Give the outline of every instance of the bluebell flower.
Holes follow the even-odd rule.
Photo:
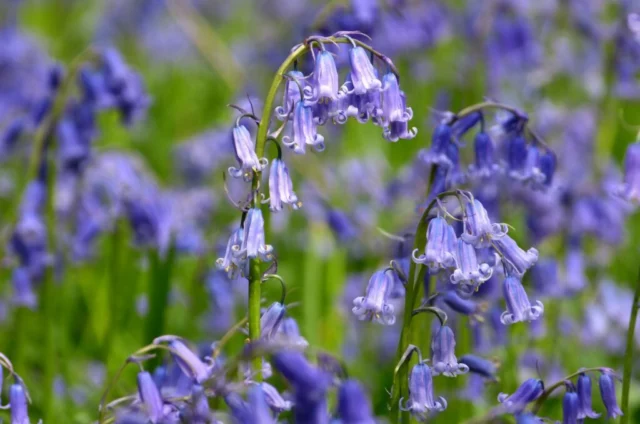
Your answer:
[[[447,306],[457,313],[474,317],[480,317],[480,315],[483,311],[484,307],[482,304],[470,299],[465,299],[459,296],[457,292],[452,290],[448,290],[442,293],[440,297],[445,304]]]
[[[330,52],[323,50],[316,57],[314,70],[311,84],[304,88],[304,100],[308,105],[319,103],[329,104],[337,97],[339,89],[338,71],[333,56]]]
[[[176,336],[162,336],[154,339],[154,344],[166,342],[176,363],[185,375],[200,385],[207,380],[211,375],[216,365],[211,361],[207,359],[207,363],[204,362]]]
[[[269,185],[270,207],[271,211],[277,211],[282,210],[284,204],[289,204],[295,209],[299,208],[301,204],[293,189],[291,178],[287,167],[283,160],[279,159],[274,159],[271,165],[269,177]]]
[[[28,413],[28,402],[24,387],[19,383],[15,383],[10,386],[9,403],[11,411],[11,424],[30,424]]]
[[[499,393],[498,400],[502,404],[506,411],[506,412],[514,414],[522,412],[529,403],[534,401],[541,395],[544,390],[544,385],[542,380],[531,378],[520,385],[513,394],[509,395],[503,393]]]
[[[527,269],[528,269],[536,263],[538,258],[538,250],[532,247],[526,252],[518,246],[516,242],[512,238],[505,234],[504,236],[493,240],[493,245],[500,254],[509,272],[521,277],[523,276]]]
[[[531,281],[536,293],[543,296],[555,296],[560,294],[558,272],[558,265],[556,260],[552,258],[541,258],[538,262],[531,270]]]
[[[418,248],[412,252],[412,257],[414,262],[426,265],[432,271],[436,271],[447,268],[453,268],[456,264],[456,242],[457,238],[453,228],[448,224],[444,218],[437,216],[429,222],[427,230],[427,242],[425,248],[425,253],[417,257]]]
[[[372,320],[384,325],[393,325],[395,322],[394,307],[388,300],[394,281],[392,273],[388,268],[384,270],[375,272],[370,279],[367,287],[365,296],[354,298],[352,312],[361,320]]]
[[[16,119],[9,124],[4,130],[4,131],[0,137],[0,158],[11,153],[16,144],[25,130],[26,124],[23,119]]]
[[[599,381],[599,388],[602,400],[603,403],[607,412],[607,418],[615,418],[624,414],[617,404],[614,381],[610,372],[606,371],[602,371]]]
[[[258,208],[251,208],[248,212],[244,224],[244,233],[241,244],[233,246],[233,254],[237,260],[243,261],[248,258],[249,259],[259,258],[264,261],[271,261],[273,258],[273,246],[265,244],[264,221],[262,211]]]
[[[303,337],[302,337],[296,320],[292,317],[285,317],[282,321],[278,327],[278,336],[285,340],[287,342],[302,349],[306,348],[308,345],[308,341]]]
[[[450,377],[455,377],[459,375],[469,372],[469,367],[462,363],[458,363],[455,353],[455,347],[456,343],[454,334],[450,327],[443,325],[433,334],[431,342],[432,358],[432,368],[434,376],[441,374]]]
[[[370,401],[360,383],[351,379],[343,382],[339,389],[338,396],[337,415],[339,419],[338,424],[376,424],[373,414]]]
[[[541,317],[544,311],[544,305],[538,300],[534,306],[531,305],[524,288],[519,279],[510,276],[506,278],[503,284],[503,293],[506,304],[507,310],[502,313],[500,319],[503,324],[508,325],[523,321],[531,321],[536,320]]]
[[[294,388],[294,422],[314,424],[323,424],[329,421],[327,407],[327,401],[326,396],[331,383],[331,376],[322,370],[309,364],[302,353],[295,351],[283,351],[276,353],[273,357],[273,362],[275,367]]]
[[[23,306],[34,310],[38,303],[37,297],[33,289],[32,278],[28,269],[22,266],[21,266],[14,269],[12,273],[12,279],[11,277],[13,291],[12,302],[14,305]]]
[[[624,198],[636,202],[640,201],[640,142],[636,142],[628,145],[625,155],[624,164],[624,184],[615,192]]]
[[[543,184],[548,187],[552,185],[555,172],[556,168],[556,157],[553,151],[548,150],[539,157],[538,162],[538,167],[540,171],[545,178]]]
[[[413,116],[413,112],[411,108],[406,106],[406,99],[404,93],[400,90],[397,78],[391,71],[383,76],[381,103],[382,112],[378,119],[379,122],[384,128],[383,136],[390,141],[396,141],[401,138],[406,139],[414,138],[417,133],[416,127],[409,129],[408,122]]]
[[[461,138],[477,124],[483,120],[483,115],[481,111],[476,111],[456,120],[453,125],[452,132],[455,139],[457,140]]]
[[[275,108],[275,113],[278,119],[283,120],[287,119],[292,113],[297,102],[302,101],[302,96],[301,89],[304,89],[306,83],[302,72],[296,70],[288,71],[287,77],[285,81],[285,85],[282,105]]]
[[[527,158],[529,152],[525,138],[522,134],[516,134],[508,139],[507,149],[508,149],[507,155],[508,173],[509,176],[518,180],[524,180],[528,177],[528,173],[526,172]]]
[[[578,395],[575,391],[575,387],[573,387],[573,383],[568,382],[570,383],[566,383],[567,388],[562,402],[563,408],[563,424],[578,424],[578,416],[579,402]]]
[[[211,413],[207,397],[203,386],[194,383],[191,390],[191,407],[182,411],[181,418],[185,419],[189,422],[195,424],[208,424],[211,420]]]
[[[528,412],[524,412],[516,415],[516,424],[543,424],[544,420],[541,419]]]
[[[286,311],[285,306],[278,302],[273,302],[269,308],[261,315],[260,321],[261,337],[264,339],[270,339],[275,336],[278,330],[283,318]]]
[[[244,125],[238,125],[233,128],[233,144],[235,156],[240,168],[230,167],[228,171],[230,175],[236,178],[242,178],[246,181],[250,181],[253,176],[253,172],[260,172],[265,168],[268,162],[266,158],[258,158],[255,151],[255,143],[248,130]]]
[[[326,215],[327,223],[338,240],[342,242],[346,242],[355,238],[358,234],[358,230],[355,224],[345,212],[336,208],[328,208]]]
[[[409,379],[409,399],[404,406],[402,397],[400,400],[400,409],[403,411],[410,411],[412,416],[419,421],[424,422],[427,420],[431,411],[444,411],[447,407],[447,400],[440,396],[438,401],[434,399],[432,373],[428,365],[424,363],[418,363],[412,369]]]
[[[454,165],[448,155],[449,146],[453,143],[452,138],[452,128],[446,121],[436,126],[432,135],[430,149],[426,151],[422,149],[419,154],[420,158],[427,164],[433,164],[450,168]]]
[[[317,127],[313,117],[313,111],[312,107],[307,105],[302,101],[298,101],[295,106],[294,110],[292,126],[292,136],[286,135],[282,137],[283,144],[293,149],[296,154],[305,154],[307,144],[311,146],[317,151],[321,151],[325,149],[324,141],[324,137],[317,132]]]
[[[259,385],[264,394],[266,402],[269,407],[275,414],[279,414],[285,411],[291,410],[293,404],[290,400],[285,400],[280,394],[275,387],[265,382],[259,383]]]
[[[496,374],[497,370],[494,362],[488,360],[478,356],[472,354],[468,354],[462,356],[458,359],[459,363],[466,365],[471,373],[477,374],[488,379],[492,380],[496,380]]]
[[[474,138],[474,143],[475,163],[469,165],[469,174],[472,178],[487,179],[499,173],[501,169],[500,165],[495,161],[494,154],[494,146],[490,136],[485,131],[479,131]]]
[[[142,371],[137,374],[138,393],[139,397],[142,402],[146,414],[150,422],[154,424],[159,423],[163,420],[164,415],[164,403],[161,395],[151,375],[147,371]]]
[[[374,67],[370,60],[366,51],[361,46],[355,46],[349,50],[349,57],[351,68],[351,78],[355,94],[360,95],[373,91],[373,92],[381,90],[382,84],[378,78]]]
[[[577,383],[578,407],[578,411],[577,418],[580,419],[590,418],[594,419],[599,417],[601,414],[595,412],[592,408],[592,389],[591,378],[587,374],[583,373],[578,376]]]
[[[570,241],[570,246],[566,254],[565,261],[565,280],[567,292],[571,294],[577,293],[585,289],[587,285],[587,277],[585,271],[585,262],[584,253],[580,246],[572,246]]]
[[[244,270],[244,262],[238,259],[234,253],[234,246],[241,246],[243,243],[244,233],[244,229],[241,227],[233,231],[228,241],[224,256],[216,260],[216,267],[221,270],[227,273],[230,279],[236,279],[243,268]]]
[[[460,237],[464,241],[478,248],[491,246],[491,241],[505,237],[508,231],[506,224],[496,223],[492,223],[489,218],[487,211],[483,205],[478,199],[472,198],[467,198],[465,205],[465,214],[463,217],[463,222],[464,230]]]
[[[258,385],[253,385],[248,392],[248,402],[244,401],[239,394],[232,392],[228,393],[224,397],[225,402],[229,408],[234,424],[272,424],[274,421],[266,401],[264,393]]]
[[[475,248],[473,245],[466,242],[461,238],[457,241],[456,260],[456,268],[450,277],[450,281],[455,284],[463,284],[477,288],[480,284],[492,277],[493,270],[489,264],[485,263],[479,264]]]

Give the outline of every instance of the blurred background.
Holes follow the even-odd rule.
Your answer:
[[[640,24],[628,16],[640,9],[633,1],[569,0],[412,1],[394,0],[309,1],[297,0],[234,1],[196,0],[0,0],[0,220],[5,244],[0,271],[0,348],[11,360],[32,394],[31,421],[86,423],[95,421],[103,390],[129,355],[161,334],[176,334],[206,348],[246,314],[246,280],[231,281],[214,267],[240,217],[225,195],[223,172],[235,164],[230,134],[237,112],[227,106],[232,102],[263,116],[262,101],[278,67],[293,47],[309,35],[356,29],[371,36],[370,45],[395,61],[418,136],[389,144],[376,126],[351,123],[322,127],[327,147],[323,153],[285,154],[302,209],[266,214],[267,240],[278,251],[278,272],[289,285],[288,310],[309,343],[344,359],[351,374],[365,384],[378,416],[386,416],[400,322],[388,327],[357,320],[351,312],[353,298],[361,296],[372,273],[411,247],[385,235],[411,232],[427,196],[428,165],[419,159],[444,111],[458,111],[488,98],[525,110],[533,127],[555,151],[558,165],[553,186],[545,191],[523,190],[503,182],[487,185],[466,181],[478,196],[494,190],[492,219],[512,224],[517,241],[539,249],[541,261],[524,280],[530,297],[545,302],[545,320],[505,328],[494,322],[502,309],[499,291],[480,294],[478,317],[451,316],[460,354],[472,351],[499,362],[498,383],[465,377],[435,380],[436,392],[446,397],[450,407],[432,422],[461,422],[482,415],[495,405],[498,392],[510,393],[526,378],[541,374],[549,384],[583,367],[607,366],[621,372],[624,344],[638,262],[640,225],[632,205],[612,195],[622,182],[621,166],[626,149],[640,128]],[[29,185],[33,145],[48,127],[59,140],[57,178],[47,178],[46,207],[32,207],[21,195]],[[115,67],[122,66],[123,90],[106,100],[94,90],[101,66],[91,59],[93,51],[108,52]],[[135,366],[122,375],[109,400],[135,392]],[[71,102],[56,109],[55,91],[70,73],[78,77],[67,86]],[[631,388],[632,422],[640,422],[640,385],[635,372]],[[560,395],[547,402],[540,414],[557,420],[562,416]],[[473,161],[473,145],[462,140],[460,155],[464,167]],[[278,285],[265,285],[265,306],[280,297]],[[244,190],[236,180],[229,180],[229,196],[239,201]],[[226,346],[230,356],[241,348],[244,335],[238,334]],[[348,61],[345,48],[334,49],[339,67]],[[298,66],[308,75],[313,64],[310,58]],[[431,318],[417,318],[426,335]],[[49,117],[57,112],[60,124],[52,126]],[[594,394],[594,409],[604,410]]]

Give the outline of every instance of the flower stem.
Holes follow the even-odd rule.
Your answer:
[[[640,273],[636,281],[636,282],[636,283],[629,323],[627,331],[626,346],[624,361],[624,365],[622,389],[621,408],[624,414],[621,418],[620,424],[628,424],[630,415],[629,406],[629,393],[634,355],[634,336],[640,300]]]
[[[250,262],[250,270],[248,294],[248,310],[249,332],[249,340],[254,341],[260,339],[260,326],[261,286],[262,276],[260,268],[260,262],[256,259],[252,259]],[[253,359],[253,371],[255,375],[254,379],[259,382],[262,378],[261,372],[262,366],[262,360],[259,356]]]

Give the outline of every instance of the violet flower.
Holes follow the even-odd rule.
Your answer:
[[[458,362],[455,353],[455,347],[456,343],[454,334],[450,327],[443,325],[434,333],[431,340],[432,360],[432,368],[434,377],[440,374],[449,377],[455,377],[459,375],[467,373],[470,368],[466,365]]]
[[[476,248],[487,247],[491,245],[491,241],[505,237],[508,231],[507,225],[500,223],[492,223],[489,218],[487,211],[481,202],[476,198],[468,197],[465,206],[465,213],[463,220],[464,230],[460,238],[466,242],[475,246]]]
[[[472,354],[468,354],[462,356],[458,359],[459,363],[466,365],[471,373],[477,374],[488,379],[492,380],[496,380],[496,374],[497,370],[494,362],[488,360],[478,356]]]
[[[307,144],[311,146],[317,151],[323,151],[325,147],[324,144],[324,137],[317,133],[317,127],[313,117],[313,109],[302,101],[298,101],[295,106],[294,110],[292,128],[292,136],[286,135],[282,137],[283,144],[292,149],[296,154],[305,154]]]
[[[244,125],[238,125],[233,128],[233,144],[235,156],[240,166],[239,168],[229,166],[228,173],[235,178],[242,178],[246,181],[250,181],[253,176],[253,172],[260,172],[265,168],[268,162],[266,158],[258,158],[255,149],[255,143],[248,130]]]
[[[291,115],[297,102],[303,99],[301,89],[304,89],[305,85],[304,76],[302,72],[295,70],[289,71],[286,78],[283,98],[282,105],[275,108],[275,114],[279,120],[285,120]]]
[[[511,272],[520,277],[522,277],[526,271],[528,269],[535,264],[538,259],[538,250],[532,247],[526,252],[518,246],[516,242],[512,238],[505,234],[503,237],[493,240],[493,245],[503,258],[503,260],[509,272]]]
[[[462,283],[476,288],[485,281],[492,277],[493,271],[490,265],[486,263],[478,264],[478,259],[474,245],[465,242],[462,238],[457,241],[456,262],[457,267],[450,277],[450,281],[454,284]]]
[[[394,73],[390,72],[383,76],[382,99],[381,105],[382,109],[381,115],[378,119],[380,123],[384,128],[383,136],[390,141],[396,141],[401,138],[406,139],[414,138],[418,130],[414,127],[409,130],[408,122],[413,116],[413,112],[411,108],[406,106],[406,101],[404,93],[400,90],[397,78]]]
[[[258,258],[264,261],[271,261],[273,258],[273,246],[265,244],[264,221],[260,208],[251,208],[248,212],[244,224],[244,233],[241,244],[232,246],[233,255],[237,261],[243,262],[247,259],[253,259]]]
[[[372,320],[384,325],[393,325],[395,321],[394,309],[393,305],[388,302],[389,296],[393,287],[394,279],[391,270],[386,269],[384,270],[375,272],[370,279],[367,287],[365,296],[354,298],[352,312],[361,320]]]
[[[304,102],[309,105],[320,103],[329,104],[337,97],[339,89],[338,71],[333,56],[330,52],[323,50],[316,57],[312,81],[311,85],[304,88]]]
[[[503,294],[505,299],[507,310],[503,312],[500,318],[501,322],[505,325],[509,325],[515,323],[523,321],[532,321],[541,317],[544,311],[544,305],[538,300],[534,306],[531,305],[524,288],[519,279],[510,276],[506,278],[503,284]]]
[[[365,49],[359,46],[355,46],[349,50],[349,57],[351,68],[351,78],[353,85],[355,95],[362,95],[371,92],[375,92],[380,90],[382,85],[371,62]]]
[[[438,401],[434,399],[432,373],[428,365],[424,363],[418,363],[412,369],[409,379],[409,399],[404,406],[402,397],[400,400],[400,409],[403,411],[410,411],[411,415],[416,419],[423,422],[427,420],[431,411],[444,411],[447,407],[447,400],[440,396]]]
[[[11,385],[9,396],[9,403],[11,411],[11,424],[30,424],[28,413],[28,402],[24,387],[19,383],[15,383]]]
[[[238,228],[232,232],[227,245],[224,256],[216,260],[216,267],[221,270],[227,273],[228,277],[233,280],[237,278],[240,271],[244,266],[243,262],[235,256],[233,248],[236,246],[241,246],[243,242],[244,232],[244,228]]]
[[[295,209],[299,208],[301,204],[293,189],[292,183],[287,166],[282,159],[274,159],[271,165],[269,177],[269,185],[270,207],[271,211],[278,211],[282,210],[284,204],[289,204]]]
[[[275,336],[278,330],[283,318],[286,311],[285,306],[278,302],[274,302],[263,314],[260,319],[261,338],[268,340]]]
[[[591,388],[592,386],[590,377],[584,373],[583,373],[578,376],[577,383],[577,392],[579,403],[578,413],[577,418],[580,419],[590,418],[594,419],[599,417],[601,414],[595,412],[592,408],[592,392]]]
[[[437,216],[430,220],[427,230],[427,241],[424,254],[417,257],[418,248],[412,252],[412,257],[414,262],[426,265],[432,271],[436,271],[446,268],[453,268],[456,264],[456,240],[457,238],[453,229],[444,218]]]
[[[494,155],[494,146],[490,136],[483,131],[479,131],[474,138],[474,143],[475,163],[470,165],[469,166],[469,174],[472,178],[483,179],[489,178],[499,173],[501,169],[500,165],[495,162]]]
[[[161,422],[164,416],[164,403],[161,395],[151,375],[148,372],[142,371],[137,375],[138,393],[139,397],[143,404],[145,412],[150,422],[154,424]]]
[[[562,403],[563,407],[563,424],[578,424],[578,416],[579,402],[578,395],[575,391],[575,388],[571,382],[565,383],[567,387]]]
[[[337,415],[339,419],[339,424],[375,424],[376,420],[374,419],[371,404],[362,387],[356,380],[347,380],[342,383],[338,392],[338,396]]]
[[[603,371],[599,379],[599,387],[602,400],[603,403],[607,412],[607,418],[616,418],[624,414],[617,404],[614,381],[610,372]]]
[[[292,401],[286,400],[282,397],[275,387],[265,382],[263,382],[258,384],[263,391],[265,398],[266,402],[269,407],[275,414],[279,414],[285,411],[289,411],[293,405]]]
[[[512,413],[519,413],[524,410],[528,403],[535,401],[540,396],[544,390],[544,385],[542,380],[532,378],[525,381],[513,394],[509,395],[503,393],[499,393],[498,400],[503,405],[507,412]]]

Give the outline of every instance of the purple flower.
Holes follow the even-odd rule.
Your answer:
[[[162,336],[154,339],[154,344],[158,344],[164,342],[168,343],[172,356],[184,374],[199,384],[201,384],[207,380],[211,375],[215,364],[211,362],[205,363],[176,336]]]
[[[481,376],[491,380],[495,380],[496,368],[495,364],[493,362],[478,356],[470,354],[460,356],[459,362],[466,365],[471,373],[477,374]]]
[[[538,295],[547,296],[554,296],[560,293],[559,287],[558,270],[558,265],[556,260],[551,258],[542,258],[531,271],[531,281],[535,291]]]
[[[232,232],[227,245],[224,256],[216,260],[216,267],[221,270],[225,271],[230,279],[237,279],[239,272],[244,267],[244,263],[234,255],[234,247],[242,246],[244,230],[243,228],[239,228]]]
[[[294,388],[294,422],[314,424],[323,424],[329,421],[326,395],[331,383],[331,376],[327,373],[320,369],[310,365],[302,353],[294,351],[283,351],[276,353],[273,357],[273,362],[275,367]]]
[[[579,403],[578,394],[574,390],[573,384],[569,383],[562,402],[563,406],[563,424],[578,424],[578,413]]]
[[[282,105],[275,108],[275,112],[278,119],[283,120],[287,119],[293,111],[296,103],[303,99],[301,91],[305,86],[305,82],[303,73],[297,70],[293,70],[288,72],[285,84],[283,100]]]
[[[544,390],[544,385],[542,380],[532,378],[525,381],[513,394],[509,395],[502,393],[499,394],[498,401],[503,404],[507,412],[512,413],[518,413],[523,411],[527,404],[536,400],[541,395]]]
[[[494,155],[494,146],[490,136],[482,130],[475,135],[474,141],[475,163],[469,166],[469,174],[474,178],[486,179],[496,175],[502,168],[495,162]]]
[[[599,379],[599,387],[602,400],[607,412],[607,418],[612,418],[614,419],[619,416],[624,415],[622,411],[619,407],[617,403],[615,391],[615,384],[610,372],[603,371]]]
[[[591,380],[589,376],[583,373],[578,376],[577,385],[578,405],[579,403],[577,418],[579,419],[590,418],[594,419],[599,417],[601,414],[595,412],[592,408],[592,399]]]
[[[451,127],[446,121],[438,125],[434,130],[432,136],[430,149],[427,151],[421,150],[419,154],[420,158],[427,164],[433,164],[446,167],[447,168],[451,168],[453,164],[447,153],[450,145],[453,143],[452,138],[452,131]]]
[[[248,130],[244,125],[238,125],[233,128],[233,145],[236,158],[240,166],[239,168],[234,167],[230,167],[228,171],[230,175],[236,178],[242,178],[246,181],[251,181],[254,172],[260,172],[265,168],[268,162],[266,158],[258,158],[255,151],[255,143]]]
[[[532,321],[541,317],[544,311],[544,305],[538,300],[534,306],[531,305],[524,288],[519,279],[512,277],[507,277],[503,283],[503,293],[506,304],[507,310],[502,313],[500,317],[502,324],[508,325],[523,321]]]
[[[411,108],[406,106],[406,101],[404,93],[400,90],[397,78],[391,71],[383,76],[382,100],[381,105],[382,111],[381,115],[378,119],[384,128],[384,134],[385,139],[396,142],[399,138],[408,139],[414,138],[417,133],[417,128],[413,128],[409,129],[408,122],[414,116]]]
[[[338,71],[333,56],[330,52],[323,50],[316,56],[315,66],[311,85],[304,88],[304,101],[310,105],[318,103],[328,104],[337,98],[339,88]]]
[[[28,406],[27,397],[23,386],[19,382],[11,385],[9,396],[9,401],[11,412],[11,424],[30,424],[28,413]]]
[[[505,234],[503,237],[493,240],[493,244],[496,249],[501,255],[509,272],[511,272],[520,277],[522,277],[526,271],[528,269],[535,264],[538,258],[538,250],[532,247],[526,252],[518,246],[516,242],[512,238]]]
[[[548,187],[553,183],[553,178],[555,173],[556,167],[556,158],[555,154],[551,151],[547,151],[539,157],[538,162],[538,167],[540,171],[544,177],[544,185]]]
[[[431,271],[438,271],[439,269],[452,268],[456,265],[456,236],[453,228],[448,224],[444,218],[437,216],[430,221],[427,230],[427,241],[424,254],[416,258],[417,249],[412,252],[414,262],[427,265]]]
[[[483,307],[478,303],[470,299],[464,299],[459,296],[456,292],[452,290],[448,290],[441,295],[441,298],[447,306],[456,312],[465,315],[473,316],[478,315],[483,311]]]
[[[263,382],[258,384],[263,391],[267,404],[272,411],[276,414],[282,413],[284,411],[289,411],[293,405],[291,401],[285,400],[283,398],[277,390],[278,389],[267,383]]]
[[[282,137],[283,144],[293,149],[296,154],[304,154],[306,150],[306,145],[312,146],[316,151],[320,151],[324,150],[324,137],[317,133],[317,127],[313,117],[313,109],[302,101],[298,101],[295,106],[294,111],[292,129],[292,136],[286,135]]]
[[[251,208],[248,212],[244,224],[244,234],[241,244],[232,247],[234,257],[241,262],[247,259],[252,259],[259,258],[264,261],[271,261],[273,258],[273,246],[265,244],[264,221],[260,208]]]
[[[394,280],[392,273],[387,269],[375,272],[370,279],[367,287],[365,296],[354,298],[352,312],[361,320],[372,320],[384,325],[393,325],[395,322],[394,308],[388,301]]]
[[[620,188],[619,193],[625,198],[636,202],[640,201],[640,142],[635,142],[628,146],[625,154],[624,167],[624,185]]]
[[[293,190],[292,182],[286,165],[282,159],[274,159],[271,165],[269,177],[270,210],[275,211],[283,210],[283,204],[289,204],[295,209],[299,208],[301,204]]]
[[[273,337],[277,332],[286,310],[286,308],[282,304],[278,302],[274,302],[263,314],[260,320],[261,337],[264,339],[269,339]]]
[[[491,277],[493,273],[493,269],[486,263],[478,264],[478,259],[474,245],[465,242],[462,238],[457,241],[456,261],[457,267],[450,277],[450,281],[455,284],[461,283],[476,288]]]
[[[466,364],[459,363],[455,355],[455,338],[453,332],[447,325],[440,327],[433,335],[431,340],[432,360],[432,364],[433,376],[441,374],[450,377],[455,377],[458,375],[467,373],[470,369]]]
[[[362,387],[356,380],[346,380],[340,387],[338,394],[337,416],[339,417],[341,424],[375,424],[376,422],[373,416],[371,404]]]
[[[496,223],[492,223],[489,218],[487,211],[481,202],[477,199],[471,197],[467,199],[465,206],[465,213],[463,220],[464,230],[460,238],[466,242],[473,245],[478,248],[491,246],[492,240],[496,240],[505,237],[508,231],[506,224]]]
[[[363,47],[355,46],[349,52],[349,57],[351,68],[351,78],[355,95],[362,95],[371,92],[376,92],[380,90],[382,86],[382,84],[378,78],[374,67],[369,58],[367,53]]]
[[[420,421],[426,421],[431,411],[444,411],[447,407],[447,402],[443,397],[439,397],[439,401],[434,399],[432,375],[431,369],[424,363],[418,363],[412,369],[409,379],[409,399],[403,407],[402,403],[404,398],[400,398],[400,409],[404,411],[410,411],[415,418]]]
[[[148,372],[143,371],[138,373],[137,379],[138,387],[138,392],[140,399],[143,403],[146,414],[150,422],[154,424],[158,423],[164,418],[164,403],[160,393],[152,377]]]
[[[306,348],[308,344],[307,340],[301,336],[299,328],[297,323],[295,319],[291,317],[285,317],[282,321],[278,327],[278,335],[292,345],[298,347],[302,349]]]

